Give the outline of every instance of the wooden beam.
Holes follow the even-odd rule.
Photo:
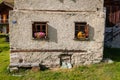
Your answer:
[[[28,49],[30,50],[26,49],[24,50],[11,50],[11,54],[12,53],[25,52],[88,52],[85,50],[73,50],[61,49],[50,49],[52,50],[48,49],[50,50],[45,49],[47,50],[35,49]]]

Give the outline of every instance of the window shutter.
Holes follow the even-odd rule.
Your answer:
[[[89,35],[89,26],[88,23],[85,27],[85,35],[87,39]]]
[[[35,27],[34,23],[32,23],[32,35],[34,38]]]
[[[48,24],[46,22],[46,36],[48,39]]]

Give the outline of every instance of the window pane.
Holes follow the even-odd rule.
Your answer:
[[[85,32],[85,26],[80,26],[80,32],[81,30],[84,34]]]
[[[37,32],[40,32],[40,25],[35,26],[37,27]]]
[[[44,32],[46,33],[46,25],[42,25],[43,31]]]

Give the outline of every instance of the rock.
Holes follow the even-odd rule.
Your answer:
[[[110,59],[109,58],[108,63],[113,63],[114,61]]]
[[[11,73],[12,71],[13,73],[18,72],[18,67],[13,67],[9,68]]]
[[[36,66],[34,67],[39,67],[39,63],[32,63],[31,66],[33,67]]]
[[[72,68],[72,64],[71,63],[67,63],[68,69],[71,69]]]
[[[21,63],[17,66],[22,67],[31,67],[31,63]]]
[[[102,62],[111,63],[115,62],[109,58],[106,58],[102,60]]]
[[[9,67],[10,66],[11,67],[15,67],[19,65],[18,63],[10,63]]]
[[[64,62],[62,62],[62,64],[61,68],[67,68],[67,64]]]
[[[62,64],[61,68],[71,69],[72,68],[72,64],[70,63],[68,63],[62,62]]]

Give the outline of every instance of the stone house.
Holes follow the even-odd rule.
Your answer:
[[[74,66],[90,64],[94,63],[98,63],[102,60],[103,56],[103,46],[104,36],[105,16],[104,12],[105,13],[103,8],[104,0],[15,0],[14,9],[13,11],[10,11],[10,42],[10,66],[13,67],[28,67],[39,66],[44,66],[48,68],[67,67]]]
[[[3,0],[0,4],[0,32],[5,34],[9,33],[9,21],[8,23],[9,15],[9,11],[12,10],[13,10],[13,0],[8,0],[10,1]]]

